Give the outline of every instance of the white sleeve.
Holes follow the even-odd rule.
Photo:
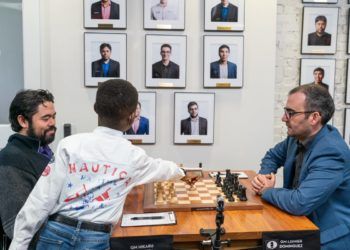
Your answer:
[[[173,162],[160,159],[155,159],[146,155],[142,149],[138,148],[135,153],[135,162],[136,170],[135,177],[137,185],[158,181],[173,180],[182,178],[185,175],[183,170],[177,166],[177,164]]]
[[[14,250],[27,249],[34,235],[39,229],[54,208],[57,203],[65,178],[67,166],[67,157],[64,151],[61,150],[60,143],[57,150],[55,164],[48,165],[39,179],[16,218],[14,230],[14,237],[10,246],[10,250]]]

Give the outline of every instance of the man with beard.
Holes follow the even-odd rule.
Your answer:
[[[106,43],[101,43],[100,48],[101,59],[92,62],[92,77],[119,77],[120,75],[120,66],[119,62],[112,59],[111,58],[112,48],[110,44]]]
[[[312,33],[308,34],[308,45],[315,46],[330,46],[331,44],[331,34],[330,34],[326,32],[325,31],[327,24],[327,19],[325,16],[321,15],[315,18],[315,27],[316,31]]]
[[[186,119],[181,120],[181,135],[207,135],[207,119],[202,117],[199,117],[198,112],[198,105],[196,102],[192,101],[188,103],[188,111],[190,115],[191,116]]]
[[[295,88],[290,91],[282,119],[288,129],[288,137],[267,152],[262,160],[260,172],[252,181],[253,190],[262,196],[264,200],[291,214],[296,215],[306,216],[320,228],[320,237],[321,249],[349,249],[350,241],[350,201],[349,197],[350,189],[350,151],[344,140],[336,128],[326,123],[331,119],[335,109],[334,103],[327,89],[316,84],[307,84]],[[283,188],[275,188],[275,173],[283,165]]]
[[[44,169],[53,157],[53,153],[47,145],[54,140],[56,131],[55,122],[56,113],[54,106],[54,98],[52,94],[45,90],[25,90],[17,93],[10,106],[9,113],[9,119],[12,130],[17,132],[9,137],[7,145],[0,152],[0,215],[1,227],[6,235],[12,239],[15,220],[17,214],[25,202],[40,176],[45,173]]]

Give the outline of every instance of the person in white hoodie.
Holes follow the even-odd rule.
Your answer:
[[[66,249],[109,249],[109,241],[111,230],[121,217],[124,203],[127,195],[134,186],[151,182],[182,178],[186,183],[194,180],[186,177],[184,171],[173,162],[152,158],[146,155],[143,149],[133,145],[127,140],[123,138],[123,132],[129,129],[134,120],[138,97],[137,91],[129,82],[119,79],[113,79],[100,84],[97,91],[94,108],[98,116],[98,127],[91,133],[83,133],[64,138],[58,145],[55,164],[47,166],[34,189],[16,218],[14,236],[10,249],[26,249],[33,236],[48,218],[40,234],[36,249],[52,249],[56,246]]]

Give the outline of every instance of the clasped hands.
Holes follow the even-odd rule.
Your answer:
[[[270,173],[272,174],[259,174],[255,176],[251,182],[252,186],[252,190],[257,194],[260,195],[266,190],[274,187],[275,185],[276,178],[274,173]]]

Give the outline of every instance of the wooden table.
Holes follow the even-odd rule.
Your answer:
[[[229,239],[233,240],[233,247],[224,249],[241,249],[245,247],[249,247],[261,245],[262,232],[293,231],[318,230],[316,226],[304,216],[293,216],[282,211],[263,201],[263,209],[259,210],[246,210],[224,211],[225,218],[223,226],[227,232],[221,239]],[[200,228],[205,228],[216,229],[215,221],[216,211],[194,211],[192,212],[176,212],[177,225],[161,226],[129,227],[120,227],[120,221],[112,233],[112,237],[129,237],[153,235],[173,235],[174,243],[174,247],[178,249],[200,249],[198,243],[205,239],[199,233]],[[139,186],[134,188],[127,198],[123,213],[143,213],[143,186]],[[247,193],[251,191],[250,180],[244,184],[247,188]],[[250,179],[255,175],[254,171],[245,171],[248,175]]]

